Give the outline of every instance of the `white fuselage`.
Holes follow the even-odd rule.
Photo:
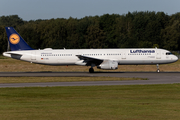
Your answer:
[[[46,48],[48,49],[40,50],[34,50],[14,51],[4,52],[3,55],[7,57],[12,57],[12,58],[30,62],[34,63],[50,65],[87,65],[85,64],[81,64],[81,60],[75,55],[80,55],[88,57],[95,59],[106,60],[110,60],[117,61],[119,65],[133,65],[144,64],[163,64],[170,63],[174,62],[178,60],[177,56],[176,56],[172,54],[167,50],[154,48],[135,49],[137,48],[125,49],[56,49],[54,50],[50,48]]]

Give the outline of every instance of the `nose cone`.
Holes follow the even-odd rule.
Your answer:
[[[174,60],[175,63],[178,59],[178,57],[174,55],[172,59]]]

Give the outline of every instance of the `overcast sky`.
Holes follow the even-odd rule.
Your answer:
[[[160,11],[170,15],[180,12],[180,0],[0,0],[0,16],[17,15],[24,20],[34,20],[41,19],[62,18],[69,18],[70,16],[74,18],[82,18],[86,16],[93,16],[97,15],[100,16],[104,14],[121,14],[119,15],[125,14],[129,12],[140,11],[153,11],[158,12]]]

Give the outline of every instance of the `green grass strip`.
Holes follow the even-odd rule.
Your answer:
[[[167,85],[139,85],[117,86],[95,86],[63,87],[38,87],[30,88],[32,87],[24,88],[0,88],[0,116],[1,120],[10,119],[17,120],[21,119],[32,120],[42,120],[46,119],[63,120],[101,120],[107,120],[111,119],[116,120],[178,120],[180,117],[180,84],[171,84]]]

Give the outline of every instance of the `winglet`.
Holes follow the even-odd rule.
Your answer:
[[[13,27],[5,27],[8,39],[8,41],[10,45],[11,51],[24,50],[35,50],[31,48],[23,39],[16,31]]]

